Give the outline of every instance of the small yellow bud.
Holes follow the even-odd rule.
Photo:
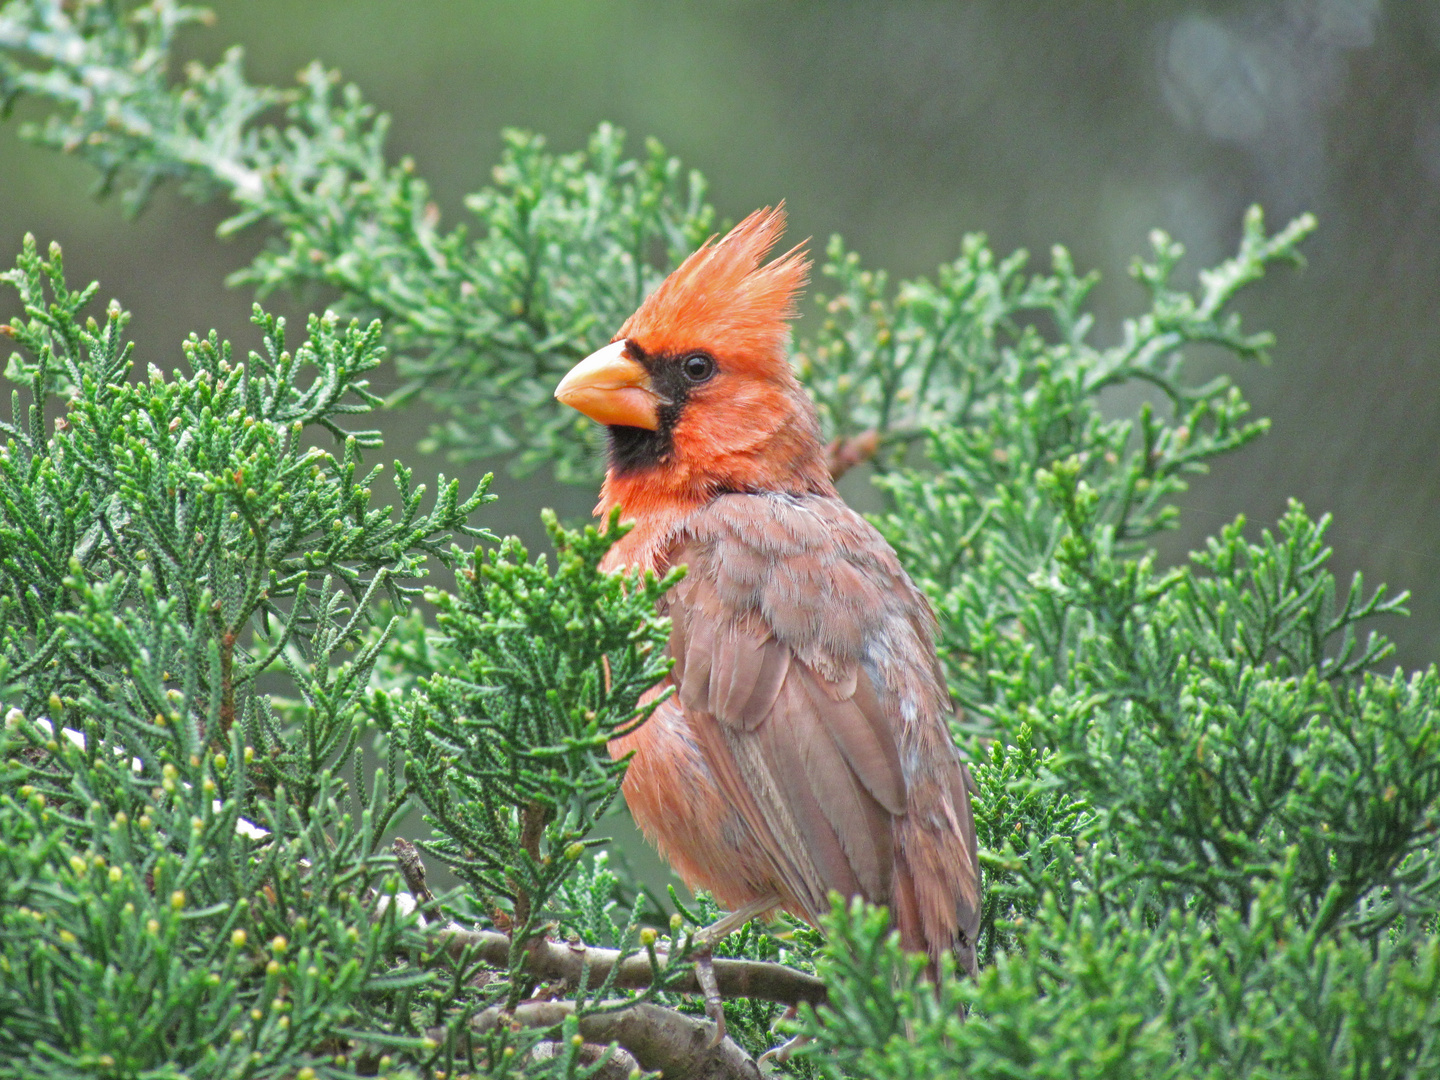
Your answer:
[[[186,896],[183,890],[177,890],[172,893],[170,900],[172,909],[178,911],[184,908]]]
[[[647,927],[641,930],[639,934],[641,945],[648,947],[654,944],[658,936],[656,932],[653,928]]]
[[[153,935],[158,933],[160,929],[160,924],[156,919],[152,918],[147,921],[146,926],[147,932]]]
[[[247,932],[243,929],[236,929],[231,936],[231,943],[233,947],[238,949],[244,947],[247,941]]]
[[[277,935],[271,942],[271,949],[276,955],[283,955],[288,949],[288,940],[282,935]]]

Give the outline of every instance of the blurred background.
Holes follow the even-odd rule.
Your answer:
[[[433,0],[403,5],[362,0],[219,0],[216,26],[186,36],[184,55],[212,63],[228,45],[243,45],[251,80],[284,85],[312,58],[338,69],[393,119],[391,152],[413,156],[449,223],[463,218],[462,195],[487,182],[505,125],[539,130],[556,150],[578,149],[603,119],[627,128],[635,151],[651,135],[710,179],[712,199],[727,219],[785,198],[795,238],[838,233],[892,279],[927,274],[956,255],[964,232],[985,232],[1000,253],[1024,246],[1045,266],[1056,242],[1104,278],[1094,297],[1101,342],[1144,302],[1126,269],[1158,225],[1188,245],[1182,280],[1234,251],[1245,206],[1263,203],[1272,230],[1305,209],[1321,221],[1302,274],[1282,269],[1240,301],[1248,328],[1277,334],[1273,366],[1233,371],[1259,415],[1274,419],[1271,433],[1194,484],[1162,556],[1176,561],[1240,512],[1258,529],[1297,496],[1312,513],[1332,512],[1336,571],[1414,591],[1413,618],[1388,625],[1407,668],[1431,663],[1440,643],[1440,364],[1440,0],[1274,0],[1042,3],[1037,0],[799,4]],[[16,121],[38,114],[24,103],[0,132],[0,261],[8,267],[25,231],[63,243],[71,280],[95,280],[132,310],[140,360],[174,366],[185,334],[215,328],[243,351],[255,346],[247,292],[221,285],[265,239],[257,232],[220,243],[213,233],[227,206],[195,206],[173,191],[162,192],[137,222],[88,196],[95,176],[81,164],[21,143]],[[536,540],[540,505],[580,517],[594,495],[538,477],[500,480],[488,525]],[[414,450],[431,417],[410,409],[381,416],[389,456],[409,459],[421,475],[457,469]],[[269,301],[292,316],[325,303],[321,296]]]

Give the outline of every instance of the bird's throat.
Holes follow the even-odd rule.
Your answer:
[[[647,473],[664,465],[673,453],[673,424],[663,424],[657,431],[625,426],[608,426],[608,442],[609,474],[621,477]]]

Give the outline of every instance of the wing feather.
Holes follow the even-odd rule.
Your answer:
[[[873,798],[891,814],[898,815],[905,813],[906,796],[896,740],[883,714],[879,712],[873,693],[837,699],[828,694],[813,676],[805,681],[810,707],[822,720],[823,733],[835,746],[853,773]],[[869,687],[869,678],[861,677],[856,684]],[[872,705],[872,710],[867,712],[866,704]]]
[[[971,966],[979,905],[979,866],[965,768],[949,739],[948,700],[932,648],[933,618],[879,534],[838,500],[756,495],[723,495],[689,519],[669,558],[690,568],[670,593],[672,676],[684,718],[728,803],[744,821],[746,838],[760,848],[787,907],[814,920],[827,909],[830,889],[890,904],[906,945],[932,954],[954,947]]]

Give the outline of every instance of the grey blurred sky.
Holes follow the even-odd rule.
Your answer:
[[[1188,244],[1187,274],[1231,251],[1247,204],[1262,202],[1273,227],[1304,209],[1320,216],[1305,273],[1281,270],[1242,303],[1249,328],[1278,334],[1274,366],[1235,373],[1273,433],[1195,483],[1165,557],[1178,558],[1241,511],[1257,526],[1274,520],[1294,495],[1314,513],[1333,511],[1337,570],[1415,590],[1414,619],[1389,626],[1409,667],[1430,662],[1440,641],[1440,383],[1436,344],[1440,314],[1440,1],[1312,0],[1098,2],[800,3],[424,2],[225,0],[214,27],[185,37],[186,55],[213,61],[227,45],[243,44],[252,78],[284,84],[311,58],[338,68],[394,119],[391,149],[414,156],[449,221],[463,215],[461,195],[486,181],[505,125],[538,129],[559,149],[576,148],[602,119],[625,126],[634,144],[651,134],[711,179],[713,199],[728,218],[786,198],[795,236],[842,233],[870,264],[910,277],[956,255],[962,234],[982,230],[1002,252],[1022,245],[1043,258],[1057,241],[1105,277],[1095,296],[1103,338],[1142,302],[1124,271],[1156,225]],[[220,285],[264,238],[214,239],[223,206],[197,207],[166,191],[137,223],[86,195],[93,178],[80,164],[21,144],[15,119],[0,126],[0,239],[15,251],[25,230],[63,242],[73,277],[95,278],[133,310],[141,357],[172,366],[186,332],[213,328],[250,348],[249,294]],[[491,527],[533,535],[538,504],[581,514],[594,495],[535,480],[503,483]],[[402,413],[382,417],[392,452],[411,458],[425,418]],[[275,304],[295,314],[324,297]]]

